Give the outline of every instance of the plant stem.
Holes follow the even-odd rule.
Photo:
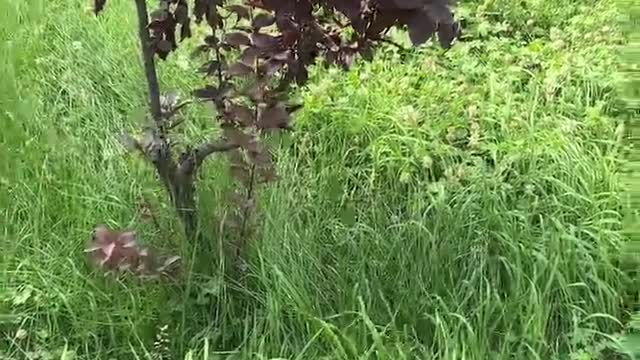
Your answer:
[[[222,87],[223,81],[222,67],[221,65],[222,63],[219,45],[215,46],[216,60],[218,63],[217,73],[218,81],[218,86]],[[214,29],[214,33],[215,35],[215,31]]]
[[[183,173],[179,172],[180,168],[171,155],[170,146],[165,137],[166,133],[160,102],[160,89],[158,81],[153,49],[151,45],[151,38],[148,28],[148,12],[145,0],[135,0],[137,11],[139,36],[146,78],[149,92],[148,97],[151,115],[156,125],[157,131],[153,131],[153,140],[150,148],[144,150],[147,156],[153,163],[160,179],[165,186],[170,196],[172,202],[183,224],[186,237],[191,240],[196,239],[196,224],[193,176],[193,171]]]
[[[251,165],[249,183],[247,187],[245,204],[243,204],[242,219],[242,223],[240,231],[240,242],[238,247],[238,251],[241,252],[245,251],[247,232],[247,226],[249,226],[249,216],[253,215],[249,209],[254,206],[250,203],[254,200],[254,193],[256,177],[256,167],[255,163]],[[257,56],[254,65],[256,78],[259,82],[260,77],[259,70],[259,60]],[[259,113],[259,104],[255,102],[253,118],[257,121]],[[253,11],[250,7],[250,18],[253,23]],[[242,257],[240,253],[238,256]]]
[[[160,91],[155,64],[154,53],[151,44],[151,39],[148,27],[148,12],[145,0],[135,0],[138,18],[139,37],[141,45],[142,52],[145,71],[145,75],[147,80],[149,95],[149,104],[152,116],[157,125],[162,129],[162,117],[160,101]]]
[[[255,179],[256,168],[255,164],[251,166],[250,175],[250,179],[247,190],[246,195],[245,204],[242,204],[243,208],[242,217],[242,224],[240,230],[240,237],[238,249],[239,252],[245,252],[246,242],[246,238],[248,234],[247,230],[247,226],[249,226],[249,216],[253,215],[249,209],[254,206],[251,202],[254,201],[254,197]],[[240,253],[237,255],[241,256]]]

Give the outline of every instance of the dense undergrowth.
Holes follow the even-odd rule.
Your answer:
[[[431,46],[418,50],[383,49],[374,62],[358,64],[349,72],[315,67],[310,84],[296,93],[306,105],[296,118],[296,133],[272,139],[283,178],[262,196],[263,225],[253,247],[248,278],[240,280],[224,279],[202,259],[217,256],[218,250],[185,243],[173,213],[147,164],[124,151],[113,136],[123,129],[134,129],[144,102],[144,88],[134,33],[135,19],[116,18],[108,9],[98,20],[84,11],[85,1],[0,1],[0,122],[0,218],[1,226],[0,358],[167,359],[275,359],[392,359],[415,358],[464,359],[554,359],[629,358],[622,354],[637,306],[637,254],[629,244],[637,218],[627,194],[633,175],[633,151],[624,140],[632,133],[638,107],[629,107],[618,89],[623,77],[620,50],[627,42],[620,25],[622,13],[612,1],[539,0],[462,2],[465,37],[447,52]],[[92,226],[101,222],[138,229],[149,243],[178,251],[196,267],[184,283],[173,285],[104,278],[89,271],[82,258],[82,248]],[[199,199],[206,233],[218,238],[227,178],[222,165],[214,159],[205,166]],[[197,80],[186,48],[161,65],[161,83],[187,93]],[[207,108],[191,108],[184,138],[207,137]],[[162,227],[144,221],[137,209],[142,198],[147,200]],[[131,1],[112,1],[111,7],[132,8]]]

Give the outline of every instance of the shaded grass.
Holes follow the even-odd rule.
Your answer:
[[[624,208],[619,141],[622,121],[634,115],[619,100],[616,47],[624,41],[615,23],[617,12],[610,1],[590,1],[587,8],[575,1],[467,4],[472,37],[445,54],[431,48],[402,54],[388,48],[371,64],[359,64],[349,73],[316,68],[310,86],[299,91],[307,106],[297,119],[298,132],[290,138],[275,139],[283,180],[262,194],[263,226],[254,244],[249,278],[238,281],[220,278],[218,268],[200,268],[186,283],[176,286],[104,279],[86,269],[80,251],[93,224],[100,222],[139,229],[147,242],[178,250],[188,259],[218,257],[184,242],[179,228],[151,169],[141,160],[125,154],[113,137],[123,129],[139,129],[144,92],[130,3],[113,1],[98,20],[84,13],[82,1],[17,3],[0,0],[2,45],[2,115],[8,127],[0,135],[0,203],[2,207],[2,300],[0,308],[3,349],[15,358],[74,350],[82,359],[147,357],[162,352],[152,345],[161,325],[168,325],[169,353],[179,359],[192,348],[194,357],[225,358],[441,358],[446,359],[549,358],[583,350],[620,328],[624,282],[618,265]],[[224,215],[224,192],[228,183],[221,160],[208,163],[200,184],[203,226],[212,239],[220,239],[219,222]],[[161,65],[161,83],[186,93],[198,79],[190,70],[194,65],[183,51]],[[203,108],[192,108],[181,141],[210,135],[210,120]],[[163,229],[142,222],[135,210],[139,197],[150,198]],[[484,31],[506,21],[512,26],[502,31]]]

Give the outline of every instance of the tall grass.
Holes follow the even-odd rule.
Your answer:
[[[489,1],[464,4],[469,37],[446,53],[430,48],[406,52],[386,48],[374,62],[358,64],[350,73],[316,67],[311,84],[298,92],[307,105],[297,118],[296,134],[275,140],[282,180],[261,195],[262,228],[254,240],[247,279],[223,279],[218,268],[198,268],[184,284],[171,285],[102,278],[83,265],[82,246],[95,223],[137,228],[149,244],[179,250],[189,263],[218,256],[185,242],[161,188],[145,162],[124,152],[114,139],[116,132],[139,129],[145,90],[131,15],[132,3],[112,0],[103,16],[97,19],[84,11],[85,1],[0,1],[0,66],[1,74],[0,190],[3,281],[0,296],[0,355],[16,358],[71,357],[91,359],[175,358],[408,359],[554,359],[570,354],[597,354],[596,346],[621,329],[626,281],[618,259],[625,240],[623,219],[626,209],[620,172],[622,123],[633,116],[616,91],[619,81],[617,47],[625,41],[616,23],[618,12],[612,1]],[[220,159],[206,164],[199,193],[204,230],[213,241],[225,236],[218,231],[227,183]],[[162,85],[187,92],[197,79],[184,49],[161,65]],[[211,128],[205,108],[192,108],[182,138],[205,137]],[[142,222],[135,209],[141,197],[149,198],[163,229]],[[167,349],[153,343],[167,341]]]

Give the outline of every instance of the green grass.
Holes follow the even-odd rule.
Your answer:
[[[468,38],[446,53],[432,47],[400,54],[395,49],[383,49],[372,63],[358,63],[350,73],[317,67],[308,86],[297,93],[306,103],[296,119],[297,133],[274,141],[282,180],[261,192],[262,227],[252,243],[249,276],[241,281],[221,278],[219,268],[201,266],[183,283],[174,285],[105,278],[86,267],[81,250],[95,223],[137,229],[148,243],[181,253],[189,264],[219,257],[184,241],[178,223],[151,168],[143,160],[125,153],[114,137],[118,132],[139,130],[145,94],[131,1],[113,1],[98,19],[85,12],[86,1],[0,1],[0,227],[2,279],[0,293],[0,358],[148,359],[166,352],[153,345],[157,337],[167,341],[166,359],[568,359],[613,358],[619,333],[637,296],[633,275],[640,261],[627,250],[638,220],[625,190],[635,182],[634,154],[623,141],[638,113],[619,90],[623,79],[621,47],[628,41],[619,22],[622,14],[611,0],[484,1],[464,4]],[[219,230],[228,183],[222,158],[207,162],[198,189],[204,233],[214,241],[224,236]],[[198,80],[186,51],[180,51],[160,66],[162,86],[188,92]],[[190,108],[188,126],[176,136],[182,141],[207,137],[214,132],[205,108]],[[163,228],[141,221],[135,205],[142,196],[150,200]]]

